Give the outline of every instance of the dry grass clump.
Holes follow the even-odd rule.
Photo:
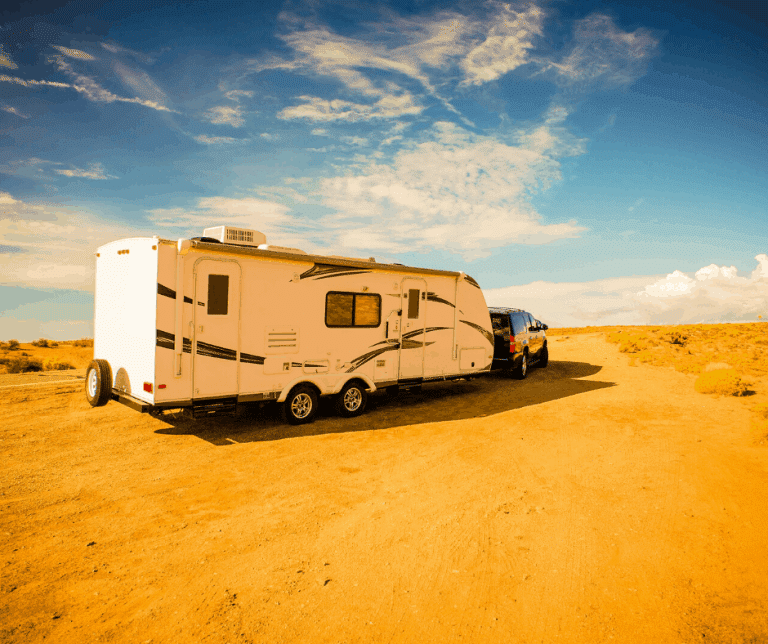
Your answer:
[[[715,369],[703,373],[696,379],[694,387],[696,391],[700,393],[711,394],[737,396],[742,396],[746,394],[748,390],[747,383],[742,381],[735,369]]]
[[[0,343],[0,373],[21,373],[33,371],[41,371],[85,368],[93,358],[92,339],[84,338],[79,340],[57,343],[49,340],[41,339],[31,343],[19,343],[15,341]],[[55,346],[55,353],[50,349]]]

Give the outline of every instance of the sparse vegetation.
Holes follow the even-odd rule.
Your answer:
[[[717,369],[702,373],[696,380],[694,387],[699,393],[736,396],[744,396],[748,390],[747,383],[742,381],[735,369]]]
[[[18,340],[12,339],[8,341],[8,345],[7,346],[8,350],[18,350],[20,345],[19,344]]]
[[[93,347],[94,340],[91,338],[80,338],[82,339],[72,341],[68,341],[67,344],[71,344],[72,346],[79,347]]]
[[[43,371],[43,363],[38,359],[30,359],[24,356],[1,360],[5,365],[7,372],[12,374],[17,373],[38,372]]]
[[[638,362],[661,366],[672,366],[679,371],[696,375],[702,373],[708,364],[715,362],[726,362],[739,373],[757,376],[768,375],[768,352],[764,348],[768,343],[768,327],[763,323],[748,324],[725,324],[634,327],[606,327],[607,332],[606,339],[610,342],[617,343],[621,352],[630,354]]]
[[[31,345],[36,347],[43,348],[51,348],[58,347],[58,343],[54,341],[43,338],[40,339],[31,343]]]

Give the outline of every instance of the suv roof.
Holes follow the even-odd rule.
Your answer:
[[[516,308],[506,307],[488,307],[490,313],[502,314],[506,313],[515,312],[528,312],[524,310]]]

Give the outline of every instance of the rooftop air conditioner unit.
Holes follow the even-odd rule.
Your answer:
[[[224,243],[253,247],[257,247],[266,243],[266,237],[263,233],[253,230],[238,228],[227,226],[218,226],[204,229],[204,236],[212,238]]]

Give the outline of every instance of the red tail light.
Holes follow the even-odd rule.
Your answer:
[[[152,393],[153,391],[153,387],[152,383],[146,382],[143,383],[143,388],[145,392]]]
[[[510,353],[515,353],[516,343],[514,336],[510,336]]]

